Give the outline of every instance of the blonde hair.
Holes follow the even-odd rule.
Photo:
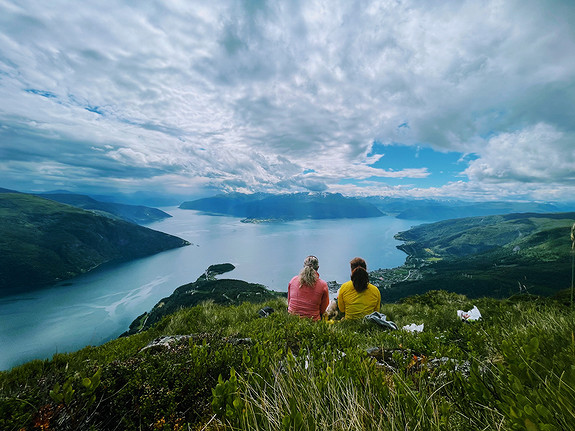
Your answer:
[[[319,277],[317,270],[319,267],[319,262],[316,256],[308,256],[304,262],[304,266],[299,275],[300,288],[304,285],[309,286],[314,286],[317,281]]]

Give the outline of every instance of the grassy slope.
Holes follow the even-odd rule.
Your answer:
[[[177,311],[146,332],[73,353],[56,355],[51,361],[34,361],[0,375],[0,429],[30,429],[42,425],[51,429],[198,429],[212,430],[236,427],[243,429],[360,430],[397,430],[572,429],[575,419],[572,408],[575,402],[574,332],[575,312],[549,300],[526,296],[504,301],[484,298],[473,301],[458,295],[432,291],[423,296],[410,298],[401,304],[384,304],[382,311],[399,325],[425,323],[425,331],[417,335],[401,331],[387,332],[363,322],[316,323],[287,314],[284,299],[266,303],[278,310],[267,318],[258,318],[259,303],[225,307],[210,303]],[[163,349],[139,350],[157,336],[192,333],[190,339]],[[456,319],[456,309],[467,310],[477,304],[484,319],[468,325]],[[384,348],[387,365],[383,366],[365,352],[374,347]]]
[[[70,278],[107,262],[125,260],[140,257],[188,244],[179,238],[119,220],[114,220],[97,214],[30,195],[5,193],[0,195],[0,286],[0,290],[35,286]]]
[[[284,294],[268,290],[265,286],[234,279],[216,279],[209,269],[194,282],[179,287],[168,297],[162,299],[154,306],[152,310],[141,315],[132,322],[129,329],[124,335],[130,335],[148,329],[168,315],[182,308],[190,307],[208,301],[221,305],[237,305],[243,302],[261,302],[284,296]],[[214,265],[209,268],[218,267]]]

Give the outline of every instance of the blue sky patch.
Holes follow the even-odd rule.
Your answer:
[[[427,147],[419,146],[385,145],[379,142],[374,142],[371,151],[368,156],[383,154],[381,158],[370,166],[377,169],[399,171],[406,169],[421,169],[426,168],[429,174],[426,178],[391,178],[371,179],[391,185],[413,184],[422,187],[434,187],[443,185],[451,181],[460,181],[464,179],[460,176],[467,166],[469,161],[477,157],[458,152],[440,152]]]
[[[85,108],[87,111],[95,113],[100,115],[104,115],[103,111],[97,106],[87,106],[89,107],[85,107]]]
[[[26,89],[25,91],[29,93],[38,95],[43,97],[56,99],[57,97],[54,93],[47,91],[35,89]]]

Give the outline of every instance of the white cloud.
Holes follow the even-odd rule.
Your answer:
[[[575,184],[575,137],[573,133],[569,134],[558,131],[555,127],[541,123],[512,133],[503,133],[488,140],[486,146],[480,150],[478,159],[472,161],[464,173],[474,182],[500,182],[543,183],[562,182],[571,185]]]
[[[429,177],[431,168],[377,169],[370,167],[380,156],[367,156],[373,141],[423,146],[478,155],[465,172],[477,196],[493,192],[490,182],[534,184],[524,190],[532,197],[556,184],[554,190],[570,190],[575,142],[575,34],[575,6],[567,2],[509,1],[419,2],[411,1],[199,2],[168,2],[122,3],[88,0],[72,6],[67,1],[0,1],[0,155],[5,162],[29,158],[29,164],[11,164],[11,177],[20,180],[46,174],[42,167],[57,163],[62,174],[81,182],[78,165],[121,187],[160,187],[168,177],[171,188],[191,184],[217,188],[258,191],[317,189],[355,193],[445,193],[459,190],[457,181],[438,189],[409,187],[407,181]],[[406,179],[403,188],[367,182],[372,177]],[[338,186],[339,181],[350,178],[363,181],[364,186]],[[307,168],[316,172],[302,175]]]

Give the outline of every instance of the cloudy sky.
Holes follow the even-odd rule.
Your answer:
[[[0,0],[0,187],[29,191],[64,189],[80,192],[124,192],[149,191],[199,197],[222,191],[267,192],[324,191],[355,195],[403,196],[470,199],[575,200],[575,2],[546,0],[426,1],[381,0],[223,1]]]

